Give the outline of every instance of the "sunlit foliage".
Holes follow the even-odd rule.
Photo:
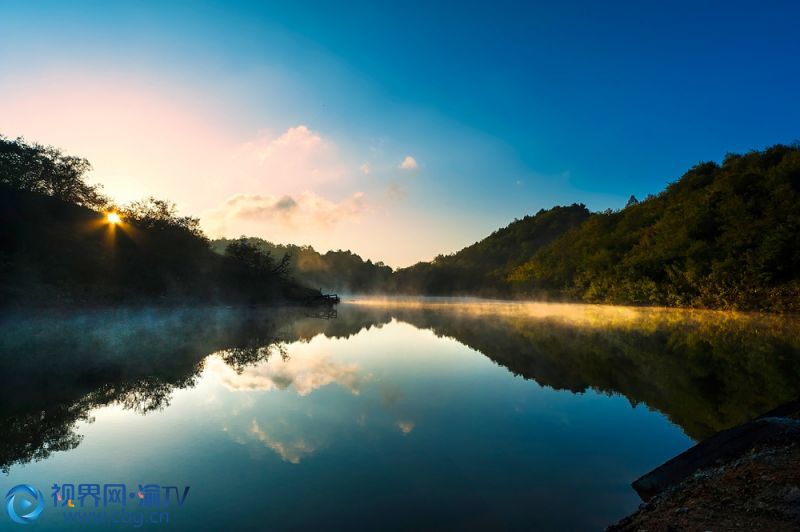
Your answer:
[[[697,165],[659,195],[614,212],[595,213],[579,227],[551,243],[509,274],[508,280],[518,291],[597,302],[693,306],[730,309],[800,310],[800,148],[779,145],[760,152],[727,156],[722,165],[707,163]]]

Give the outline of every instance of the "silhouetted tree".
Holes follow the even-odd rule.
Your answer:
[[[91,169],[90,163],[84,158],[65,155],[55,147],[26,143],[21,137],[13,140],[0,136],[0,182],[18,190],[30,191],[55,197],[62,200],[95,209],[102,209],[109,203],[108,198],[101,194],[99,185],[90,185],[85,182],[86,173]]]
[[[257,246],[247,241],[247,239],[243,237],[238,240],[232,242],[226,247],[225,256],[234,262],[243,269],[248,271],[255,275],[266,275],[272,273],[274,266],[274,261],[269,251],[263,251]]]
[[[172,202],[165,200],[160,200],[153,197],[149,197],[142,200],[133,202],[119,210],[125,222],[133,223],[140,228],[150,230],[179,229],[205,241],[205,237],[199,225],[199,219],[194,217],[177,215],[177,206]]]
[[[259,238],[246,238],[247,242],[273,257],[284,257],[272,267],[276,274],[284,278],[291,278],[304,285],[322,287],[327,291],[358,293],[385,293],[394,291],[392,269],[381,262],[364,261],[360,256],[350,251],[332,251],[322,254],[310,246],[285,245],[272,243]],[[221,254],[225,254],[228,245],[235,241],[219,238],[211,243],[211,248]]]
[[[151,197],[119,209],[123,223],[112,226],[106,222],[105,213],[97,210],[109,206],[109,201],[83,179],[90,164],[84,159],[63,155],[58,149],[0,138],[0,306],[40,304],[148,301],[177,302],[219,300],[229,302],[265,303],[292,300],[311,301],[318,292],[299,286],[288,278],[290,259],[287,254],[277,262],[269,255],[246,247],[232,248],[232,257],[224,258],[213,252],[195,217],[179,215],[173,203]]]

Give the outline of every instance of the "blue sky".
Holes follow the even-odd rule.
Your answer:
[[[321,249],[347,248],[398,267],[459,249],[516,218],[556,204],[584,202],[593,210],[621,207],[629,196],[657,192],[696,162],[800,139],[799,5],[792,2],[620,2],[350,3],[318,2],[4,2],[0,23],[0,133],[57,145],[94,162],[93,178],[121,202],[151,194],[175,200],[184,212],[197,214],[211,236],[248,233],[272,240],[311,244]]]

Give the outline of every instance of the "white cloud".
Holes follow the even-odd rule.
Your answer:
[[[370,173],[371,169],[370,164],[365,162],[360,166],[360,170],[361,170],[363,174],[367,175]]]
[[[276,138],[264,135],[243,145],[239,153],[245,162],[255,166],[254,172],[259,184],[267,183],[272,190],[278,186],[311,187],[321,183],[339,180],[347,175],[347,167],[339,158],[335,144],[303,124],[290,128]]]
[[[411,155],[407,155],[400,164],[399,168],[406,170],[413,170],[418,168],[417,161]]]
[[[201,216],[202,227],[213,237],[247,234],[292,240],[298,238],[305,240],[322,229],[327,230],[341,222],[357,221],[367,210],[364,193],[359,191],[339,200],[328,199],[320,190],[346,189],[346,182],[356,171],[357,165],[344,162],[333,143],[303,124],[288,129],[278,136],[263,135],[239,146],[232,169],[238,190],[248,190],[253,192],[232,194],[220,205],[205,211]],[[372,170],[366,162],[360,168],[365,174]]]
[[[356,220],[367,210],[363,192],[357,192],[337,203],[310,191],[304,191],[295,197],[288,195],[279,196],[268,194],[238,194],[230,198],[217,208],[209,212],[203,217],[204,225],[214,234],[226,234],[231,227],[241,227],[241,222],[254,222],[266,228],[270,225],[276,224],[285,228],[300,229],[326,228],[344,221]]]

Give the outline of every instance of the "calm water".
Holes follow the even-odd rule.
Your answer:
[[[42,490],[46,504],[32,531],[87,527],[64,521],[94,507],[89,496],[83,508],[54,507],[52,484],[125,484],[128,493],[156,484],[163,504],[164,486],[191,487],[181,507],[171,498],[167,525],[146,522],[167,518],[138,502],[153,502],[152,491],[103,508],[100,518],[131,521],[116,527],[132,528],[142,516],[148,529],[433,528],[601,529],[635,509],[639,501],[629,482],[708,435],[747,419],[800,394],[800,329],[796,320],[731,314],[584,306],[424,300],[361,300],[342,303],[335,315],[310,316],[302,310],[251,310],[224,309],[98,311],[77,316],[6,317],[0,325],[0,409],[0,492],[25,482]],[[19,529],[2,510],[0,529]]]

